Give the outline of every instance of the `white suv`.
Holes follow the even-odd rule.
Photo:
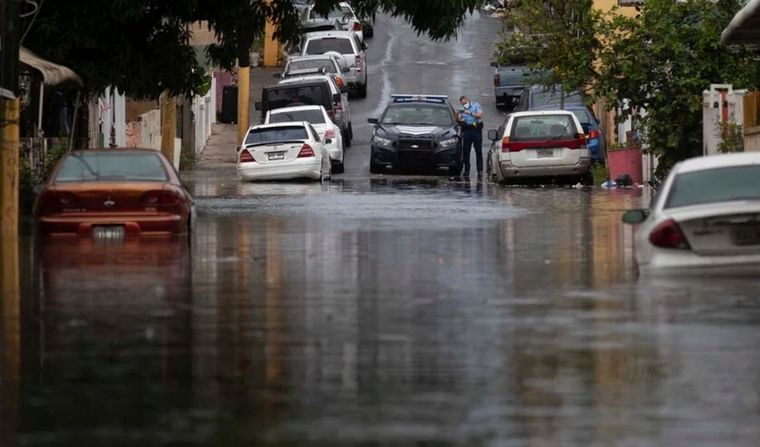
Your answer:
[[[301,55],[310,55],[323,54],[331,51],[335,51],[342,55],[349,70],[345,75],[346,80],[350,86],[357,89],[359,97],[366,97],[367,91],[367,65],[365,52],[366,46],[353,31],[328,31],[322,32],[309,33],[304,35],[301,51]]]
[[[517,112],[508,115],[499,130],[488,130],[488,138],[492,141],[487,160],[487,174],[489,179],[499,182],[514,183],[537,181],[556,183],[563,180],[567,182],[575,183],[579,181],[588,186],[593,181],[590,170],[590,158],[583,129],[578,119],[572,112],[561,110],[540,111]]]

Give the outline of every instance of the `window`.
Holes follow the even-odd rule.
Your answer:
[[[321,142],[321,140],[318,132],[310,125],[308,127],[312,135],[312,137],[315,141],[320,142]]]
[[[247,134],[244,145],[259,144],[263,144],[292,141],[299,141],[308,140],[309,137],[305,127],[301,126],[294,126],[290,127],[283,127],[263,128],[255,129]]]
[[[308,41],[305,51],[305,54],[311,55],[318,54],[323,54],[330,51],[335,51],[341,54],[353,54],[354,50],[351,42],[349,38],[321,38],[319,39],[313,39]]]
[[[325,123],[323,112],[319,109],[312,109],[310,110],[304,110],[280,112],[274,111],[270,113],[269,123],[296,122],[305,121],[314,124],[321,124]]]
[[[323,91],[324,84],[298,85],[287,86],[287,83],[279,86],[268,89],[265,92],[268,108],[273,109],[287,106],[292,104],[315,105],[323,105],[324,100]]]
[[[567,139],[574,138],[576,134],[575,124],[569,115],[537,115],[535,116],[524,116],[516,117],[513,122],[510,137],[511,141],[541,140],[567,138]]]
[[[562,97],[564,94],[564,101],[566,104],[573,103],[582,103],[583,101],[579,93],[575,91],[564,91],[560,88],[551,88],[547,90],[537,90],[533,92],[531,103],[532,101],[531,107],[534,108],[549,105],[559,105],[562,101]]]
[[[384,124],[417,124],[444,127],[448,127],[453,125],[453,119],[449,108],[409,104],[389,107],[386,111],[381,121]]]
[[[337,69],[332,61],[327,59],[312,59],[310,60],[295,60],[290,62],[287,67],[286,72],[287,73],[298,70],[305,70],[312,69],[325,68],[328,73],[337,73]]]
[[[668,198],[665,204],[665,208],[674,208],[678,207],[736,200],[760,200],[760,166],[754,165],[709,169],[678,174],[675,178]]]
[[[346,6],[337,6],[329,11],[326,18],[329,19],[341,19],[347,15],[353,15],[353,14],[350,8]],[[325,18],[325,16],[318,13],[315,9],[311,9],[309,17],[310,19],[314,19]]]
[[[110,181],[116,180],[133,181],[151,181],[164,182],[168,181],[167,173],[161,160],[158,155],[149,153],[98,152],[74,154],[67,157],[58,171],[55,178],[55,183],[74,182]]]

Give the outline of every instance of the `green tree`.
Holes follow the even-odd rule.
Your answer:
[[[646,0],[638,17],[633,19],[618,17],[607,26],[605,37],[610,43],[600,60],[599,95],[609,99],[609,104],[622,109],[621,119],[632,115],[638,122],[642,139],[651,152],[660,156],[659,174],[664,175],[674,163],[702,153],[702,92],[712,83],[727,83],[739,88],[756,86],[756,67],[750,54],[745,52],[731,52],[720,40],[720,34],[743,4],[738,0],[725,0],[718,2],[707,0],[690,0],[682,3],[669,0]]]
[[[71,66],[82,76],[88,93],[97,94],[110,85],[133,97],[156,99],[165,90],[176,96],[200,91],[206,81],[191,46],[186,24],[191,21],[207,20],[216,33],[220,43],[209,48],[208,57],[220,66],[230,68],[239,62],[247,65],[248,51],[255,38],[262,34],[264,23],[269,19],[276,24],[278,37],[285,42],[298,40],[300,29],[297,12],[291,0],[138,0],[48,0],[42,3],[38,14],[27,18],[24,25],[30,29],[23,44],[47,59]],[[452,37],[461,26],[465,14],[483,4],[485,0],[425,0],[401,2],[394,0],[355,0],[354,4],[361,14],[378,10],[406,19],[417,32],[427,34],[436,40]],[[318,10],[326,12],[340,0],[316,0]]]
[[[592,90],[599,75],[596,64],[603,48],[600,30],[602,26],[603,18],[601,13],[593,8],[593,0],[516,0],[510,4],[510,9],[505,21],[501,39],[496,46],[496,59],[505,64],[511,60],[525,60],[533,67],[548,74],[542,78],[542,83],[548,85],[562,84],[565,90]]]
[[[618,121],[632,117],[642,139],[651,152],[660,156],[659,174],[663,175],[675,162],[702,153],[702,92],[712,83],[728,83],[740,88],[756,86],[756,66],[748,52],[731,52],[720,40],[720,34],[742,4],[742,0],[688,0],[684,2],[669,0],[646,0],[635,18],[621,16],[616,9],[605,15],[593,9],[591,0],[517,0],[513,10],[506,21],[503,39],[497,44],[496,53],[503,58],[521,51],[533,55],[532,65],[536,68],[550,70],[553,75],[542,80],[547,85],[560,83],[569,89],[577,88],[590,93],[589,100],[605,99],[608,107],[619,111]]]

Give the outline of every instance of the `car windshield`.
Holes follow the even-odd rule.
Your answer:
[[[320,38],[309,40],[306,47],[306,54],[310,55],[319,54],[323,54],[330,51],[335,51],[341,54],[353,54],[354,52],[350,39],[346,38]]]
[[[280,142],[307,140],[308,136],[307,130],[302,126],[293,126],[291,127],[285,127],[263,128],[254,129],[247,134],[244,145],[275,143]]]
[[[315,105],[321,105],[324,99],[322,85],[316,84],[310,85],[294,85],[290,86],[284,85],[277,86],[266,90],[266,98],[269,109],[281,108],[292,104]]]
[[[675,179],[664,208],[674,208],[679,207],[737,200],[760,200],[760,165],[708,169],[678,174]]]
[[[584,109],[574,109],[570,111],[572,111],[578,119],[579,121],[582,125],[587,124],[591,124],[591,120],[588,112]]]
[[[69,155],[63,162],[54,179],[54,183],[110,181],[118,180],[123,181],[149,181],[164,182],[168,181],[168,175],[161,160],[157,154],[147,153],[128,153],[120,152],[110,153],[97,151],[89,153],[77,153]]]
[[[313,110],[302,110],[271,113],[269,119],[269,123],[296,122],[306,121],[312,124],[324,124],[325,122],[324,116],[321,110]]]
[[[445,127],[453,125],[453,119],[450,110],[446,107],[422,105],[413,105],[404,105],[392,106],[387,109],[381,121],[384,124],[412,124],[429,125]]]
[[[564,91],[559,88],[554,89],[533,91],[531,108],[535,108],[550,105],[557,105],[561,104],[563,94],[565,104],[574,103],[582,103],[583,101],[579,93],[575,91]]]
[[[346,15],[352,15],[351,9],[345,6],[337,6],[329,11],[327,17],[329,19],[342,19]],[[325,18],[325,16],[320,14],[313,8],[310,12],[309,18],[314,19]]]
[[[288,73],[299,70],[303,70],[323,68],[329,73],[338,73],[334,63],[328,59],[311,59],[309,60],[296,60],[292,61],[288,64],[286,72]]]
[[[537,115],[535,116],[526,116],[516,117],[513,122],[510,137],[512,141],[540,140],[566,138],[574,138],[576,131],[573,121],[569,115]]]

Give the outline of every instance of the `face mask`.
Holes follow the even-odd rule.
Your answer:
[[[470,107],[470,103],[468,102],[469,103],[465,103],[463,107],[466,109],[469,109]]]

